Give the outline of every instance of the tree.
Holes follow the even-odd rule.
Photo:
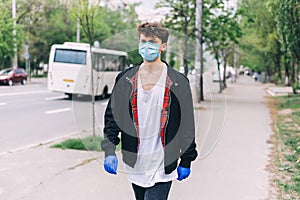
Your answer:
[[[196,1],[194,0],[191,1],[187,0],[160,0],[160,2],[155,6],[158,7],[165,7],[170,8],[170,11],[166,18],[166,26],[173,29],[174,30],[184,34],[184,40],[182,45],[183,53],[182,63],[184,67],[184,72],[186,76],[188,72],[188,54],[189,50],[188,49],[189,47],[188,42],[190,37],[195,38],[195,19],[196,5]]]
[[[94,42],[95,28],[96,19],[98,14],[98,10],[96,5],[90,5],[88,0],[78,0],[77,4],[73,9],[73,16],[77,19],[78,19],[85,35],[88,40],[90,48],[90,52],[92,52],[92,47]],[[94,85],[95,87],[94,74],[94,66],[93,66],[91,68],[90,76],[91,74],[91,87],[92,107],[92,129],[94,141],[96,141],[96,127],[95,102],[95,90]],[[92,65],[94,64],[93,53],[90,54],[91,57]]]
[[[20,26],[18,24],[15,28],[11,15],[4,9],[0,9],[2,10],[0,14],[0,65],[0,69],[2,66],[5,67],[11,66],[11,62],[13,58],[15,53],[14,50],[14,44],[17,43],[17,47],[18,49],[22,46],[23,40],[23,33]],[[14,28],[16,31],[16,37],[13,33]]]
[[[76,22],[70,17],[70,13],[68,10],[67,5],[61,4],[59,0],[30,0],[26,1],[22,1],[18,2],[17,22],[22,28],[25,34],[25,43],[29,46],[30,58],[33,64],[33,68],[38,69],[40,63],[47,63],[51,45],[57,43],[62,43],[66,41],[71,41],[75,38],[76,30],[74,27],[76,27]]]
[[[218,70],[220,83],[220,93],[226,86],[226,72],[227,60],[230,54],[234,50],[233,45],[238,43],[238,38],[240,38],[242,34],[241,30],[237,21],[237,15],[230,10],[225,9],[223,1],[216,1],[211,4],[205,4],[209,8],[205,8],[210,11],[207,20],[204,30],[206,30],[206,34],[204,35],[204,39],[206,44],[213,55],[217,63]],[[223,65],[224,63],[223,70],[223,74],[220,74],[220,66],[223,61]],[[221,81],[221,76],[223,77],[223,81]]]
[[[245,16],[242,20],[243,29],[245,33],[241,43],[244,55],[242,60],[245,65],[252,66],[253,69],[258,70],[265,71],[267,75],[267,80],[272,81],[278,79],[281,83],[282,75],[282,64],[284,68],[285,78],[286,85],[292,85],[295,93],[298,86],[298,82],[296,78],[299,72],[300,32],[300,16],[299,12],[300,8],[300,2],[296,0],[242,0],[241,9],[248,12],[248,16]]]
[[[136,29],[137,24],[141,23],[139,22],[137,12],[136,14],[135,9],[140,3],[135,3],[133,4],[124,4],[116,10],[111,10],[103,8],[105,13],[103,17],[103,21],[109,26],[110,30],[110,35],[101,42],[101,46],[104,48],[108,48],[128,52],[129,63],[136,65],[142,62],[142,59],[137,50],[138,43],[137,39],[138,37]]]
[[[282,0],[277,2],[278,7],[277,20],[278,25],[278,29],[283,47],[285,62],[286,75],[289,79],[288,83],[290,83],[293,87],[294,93],[297,93],[297,88],[299,87],[299,83],[296,77],[299,72],[300,52],[300,26],[299,28],[300,20],[300,2],[297,0]],[[291,75],[290,73],[291,70]]]
[[[266,0],[243,0],[240,6],[240,12],[243,12],[244,14],[241,20],[241,25],[244,33],[243,37],[240,41],[240,45],[242,52],[241,61],[244,66],[250,66],[254,70],[258,72],[265,72],[267,81],[281,81],[281,57],[282,53],[281,48],[281,44],[279,40],[279,35],[277,30],[276,21],[276,16],[275,12],[271,12]]]

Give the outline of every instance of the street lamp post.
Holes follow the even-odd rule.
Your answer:
[[[14,26],[13,34],[15,39],[14,44],[14,55],[13,64],[13,68],[17,68],[18,66],[18,60],[17,51],[16,36],[16,0],[12,0],[12,14]]]

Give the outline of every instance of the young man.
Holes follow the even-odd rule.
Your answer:
[[[150,23],[146,22],[138,26],[139,40],[139,54],[143,57],[143,61],[139,66],[130,68],[122,72],[117,76],[115,85],[105,113],[104,139],[100,145],[105,153],[104,167],[107,172],[113,174],[117,173],[118,160],[115,153],[116,145],[120,143],[119,133],[121,133],[121,147],[122,157],[128,177],[129,182],[131,183],[137,200],[167,200],[172,181],[176,179],[180,181],[188,177],[190,173],[191,163],[197,156],[195,140],[195,134],[192,97],[188,79],[183,75],[169,67],[165,62],[161,61],[161,54],[167,49],[167,42],[169,35],[168,30],[158,23]]]

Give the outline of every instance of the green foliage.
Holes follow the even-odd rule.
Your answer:
[[[22,55],[24,42],[29,46],[29,52],[31,56],[31,66],[34,68],[38,67],[40,63],[47,63],[51,45],[54,44],[59,44],[66,41],[75,42],[76,38],[77,19],[73,12],[76,1],[44,0],[27,0],[25,1],[17,1],[17,35],[19,55],[19,62],[24,63]],[[112,10],[106,7],[94,6],[93,10],[89,10],[87,14],[95,16],[93,22],[82,19],[82,24],[93,23],[92,32],[92,40],[97,40],[101,42],[114,35],[123,31],[135,28],[139,21],[135,11],[135,7],[140,4],[137,3],[133,4],[128,4],[120,10]],[[10,65],[13,56],[12,39],[8,39],[12,36],[11,6],[11,0],[4,0],[0,5],[1,10],[0,17],[0,67]],[[81,27],[81,42],[89,42],[89,38],[84,34],[86,30]],[[80,0],[76,5],[76,7],[83,6],[88,2],[84,0]],[[2,36],[5,30],[5,39]]]
[[[216,61],[219,71],[220,69],[221,60],[223,62],[224,70],[224,74],[222,74],[224,82],[220,82],[220,93],[226,86],[226,68],[228,59],[233,53],[235,48],[235,44],[238,44],[238,39],[242,36],[242,32],[240,27],[238,23],[238,17],[240,13],[234,13],[233,10],[225,8],[223,1],[212,1],[212,3],[209,1],[203,1],[205,2],[203,10],[205,10],[206,16],[204,16],[205,23],[204,24],[203,30],[205,30],[204,35],[204,40],[208,50],[209,50],[214,57]]]
[[[183,33],[188,36],[190,37],[194,37],[195,25],[196,0],[189,1],[187,0],[162,0],[157,3],[156,7],[159,8],[169,8],[170,10],[168,15],[166,16],[165,25],[173,30]]]
[[[191,41],[191,39],[195,39],[195,26],[196,0],[160,0],[156,5],[156,7],[161,8],[168,8],[170,13],[166,16],[165,23],[166,27],[173,31],[175,31],[183,35],[176,39],[180,46],[181,51],[179,51],[178,56],[180,56],[182,61],[180,65],[187,67],[193,65],[194,61],[195,50],[195,46],[190,44],[192,43],[195,44],[195,41]],[[171,49],[170,49],[170,51],[176,51]],[[183,40],[179,42],[178,40]]]
[[[46,63],[48,62],[48,57],[51,45],[57,43],[62,43],[66,41],[72,40],[72,38],[76,33],[76,23],[70,18],[70,14],[66,5],[60,4],[60,0],[30,0],[26,1],[22,1],[18,2],[18,14],[17,12],[18,20],[18,24],[22,25],[22,27],[26,35],[25,43],[29,46],[29,52],[31,56],[31,60],[33,68],[37,68],[41,62]]]
[[[143,62],[143,60],[141,56],[139,55],[138,50],[136,50],[128,52],[129,62],[130,63],[134,65],[137,65]]]
[[[222,55],[228,58],[232,52],[233,48],[232,47],[234,43],[238,43],[238,39],[242,33],[237,21],[238,12],[235,16],[232,10],[225,9],[223,1],[219,1],[203,0],[203,5],[202,20],[203,26],[202,33],[204,41],[206,45],[213,53],[218,60],[217,62],[221,59]],[[183,63],[187,63],[191,59],[191,65],[194,61],[194,52],[195,46],[191,45],[191,41],[187,40],[190,39],[195,39],[195,26],[196,0],[189,1],[169,0],[160,0],[156,7],[162,7],[169,8],[169,13],[166,17],[165,23],[168,28],[177,31],[182,34],[187,38],[182,42],[183,56]],[[189,51],[190,47],[193,49]],[[223,53],[221,56],[221,49]],[[193,40],[193,44],[196,41]]]
[[[280,80],[281,78],[281,54],[279,38],[277,30],[275,18],[275,14],[271,8],[271,4],[267,4],[267,0],[243,0],[240,6],[240,12],[248,14],[243,16],[241,20],[241,24],[244,34],[243,38],[240,40],[241,54],[241,65],[247,66],[256,71],[266,72],[270,80],[275,79],[271,77],[275,74],[278,74]]]
[[[82,150],[101,151],[100,144],[103,139],[102,137],[98,136],[94,139],[95,138],[91,136],[89,137],[88,137],[80,139],[69,139],[58,144],[53,145],[50,147],[54,148],[69,149]]]
[[[72,139],[68,139],[60,143],[52,145],[51,148],[70,149],[78,150],[93,151],[102,151],[100,144],[103,139],[101,136],[95,136],[97,137],[89,136],[88,137],[75,139],[75,138]],[[118,150],[122,149],[121,148],[121,144],[120,144],[115,148]]]
[[[95,6],[90,5],[88,0],[78,0],[74,6],[71,12],[75,19],[75,20],[78,19],[85,36],[88,40],[89,45],[93,45],[95,33],[95,29],[96,19],[99,13],[99,9]]]
[[[18,25],[17,24],[14,28],[14,23],[9,12],[7,10],[3,9],[3,11],[1,8],[0,17],[0,68],[11,67],[11,60],[13,59],[15,52],[14,54],[14,50],[15,42],[17,45],[17,49],[18,47],[19,49],[22,44],[23,38],[23,34],[20,26]],[[16,31],[16,35],[13,34],[14,29]]]
[[[273,80],[277,80],[280,82],[282,72],[284,68],[285,76],[289,78],[289,84],[293,86],[296,81],[297,71],[299,74],[300,46],[300,2],[297,0],[242,0],[240,8],[241,12],[248,12],[247,16],[243,17],[241,21],[241,24],[245,33],[243,38],[241,41],[242,57],[242,64],[250,67],[254,69],[263,69],[270,78],[272,82],[272,76],[278,76],[278,78],[273,78]]]

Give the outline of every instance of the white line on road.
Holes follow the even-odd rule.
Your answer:
[[[4,93],[1,93],[0,96],[15,96],[20,95],[35,94],[43,93],[47,93],[50,91],[44,90],[38,90],[40,91],[35,91],[21,92]]]
[[[60,95],[62,96],[50,97],[44,99],[47,101],[56,100],[66,98],[66,95]]]
[[[1,103],[0,101],[0,106],[3,106],[8,104],[4,102]]]
[[[50,115],[48,114],[52,114],[64,112],[72,110],[71,108],[61,108],[63,109],[59,109],[48,111],[46,111],[45,114]]]

